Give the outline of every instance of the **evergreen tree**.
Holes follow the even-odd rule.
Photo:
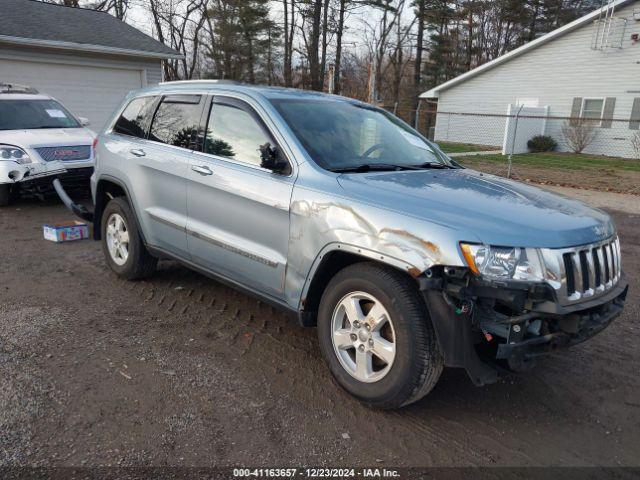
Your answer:
[[[272,73],[275,53],[280,35],[280,29],[269,16],[269,0],[214,0],[209,13],[214,20],[214,34],[217,41],[210,51],[210,56],[214,62],[215,68],[213,75],[228,79],[241,80],[251,83],[269,83],[269,79]]]

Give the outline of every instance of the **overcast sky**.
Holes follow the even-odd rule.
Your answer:
[[[381,19],[381,11],[369,7],[363,8],[349,14],[345,22],[346,28],[343,40],[343,47],[345,51],[351,51],[356,50],[365,51],[365,44],[366,32],[365,21],[371,25],[375,25]],[[152,35],[153,29],[153,23],[150,16],[142,5],[146,4],[145,0],[130,0],[130,8],[127,13],[126,21],[132,25],[150,35]],[[283,25],[283,12],[282,1],[271,1],[271,16],[278,24]],[[404,24],[408,24],[411,20],[412,14],[412,7],[406,6],[404,13]],[[410,5],[410,1],[406,1],[407,5]]]

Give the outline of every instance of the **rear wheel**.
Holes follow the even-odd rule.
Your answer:
[[[401,272],[373,263],[359,263],[343,269],[331,280],[322,297],[318,319],[318,333],[322,353],[336,381],[347,391],[370,406],[388,409],[397,408],[419,400],[435,386],[443,368],[443,362],[432,325],[423,300],[413,281]]]
[[[103,252],[110,268],[119,276],[129,280],[133,280],[147,277],[154,272],[157,264],[157,258],[150,254],[143,243],[131,208],[123,197],[118,197],[109,201],[103,213],[101,227]]]
[[[0,184],[0,206],[5,206],[9,205],[11,198],[11,186],[8,184]]]

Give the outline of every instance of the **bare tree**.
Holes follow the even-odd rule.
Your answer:
[[[343,38],[345,26],[345,19],[348,0],[339,0],[337,33],[336,38],[336,43],[334,75],[334,90],[336,94],[341,94],[341,74],[342,58]]]
[[[99,0],[88,3],[89,8],[108,12],[113,14],[117,19],[123,20],[129,8],[130,4],[130,0]],[[72,0],[64,0],[67,1],[74,1]]]
[[[166,80],[183,79],[192,79],[200,60],[200,48],[202,41],[201,37],[208,20],[207,0],[148,0],[148,5],[152,18],[157,38],[163,43],[183,54],[183,59],[172,59],[164,62],[164,72]]]
[[[323,4],[325,0],[311,0],[311,7],[310,11],[311,19],[311,29],[308,41],[305,42],[306,45],[307,57],[309,64],[310,86],[312,90],[323,90],[323,81],[319,54],[320,46],[322,10]]]
[[[375,90],[378,96],[382,86],[382,70],[389,43],[389,38],[396,22],[399,18],[396,11],[393,7],[392,0],[382,0],[383,16],[378,28],[374,27],[378,32],[375,48],[375,63],[374,74]]]
[[[78,8],[81,7],[111,13],[117,18],[123,21],[130,6],[131,0],[42,0],[46,3],[54,3],[70,7]]]
[[[562,126],[561,131],[564,141],[570,150],[577,154],[581,154],[595,139],[597,131],[593,121],[582,119],[578,119],[574,120],[568,121]]]
[[[415,3],[416,9],[415,13],[417,26],[414,69],[414,76],[413,80],[414,90],[412,121],[412,124],[415,124],[419,100],[419,96],[421,92],[422,82],[422,58],[424,47],[424,38],[426,9],[426,0],[416,0]]]
[[[403,25],[402,18],[405,4],[405,0],[400,0],[397,5],[396,10],[397,19],[395,23],[396,27],[395,45],[393,45],[394,52],[390,55],[390,60],[387,68],[391,68],[393,72],[391,86],[392,86],[394,109],[395,110],[401,101],[403,80],[408,66],[411,61],[411,50],[408,45],[409,41],[409,35],[416,20],[415,17],[410,25]],[[386,68],[382,75],[386,76]]]
[[[632,137],[631,142],[633,150],[634,148],[635,155],[638,160],[640,160],[640,132],[638,132]]]
[[[293,48],[294,37],[296,28],[296,0],[282,0],[284,12],[283,47],[284,45],[283,70],[283,77],[285,86],[289,87],[293,86],[293,72],[292,68]]]

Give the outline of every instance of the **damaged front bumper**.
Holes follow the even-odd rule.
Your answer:
[[[508,331],[506,342],[498,345],[496,358],[506,360],[511,358],[526,360],[552,351],[558,348],[571,346],[581,343],[594,336],[606,328],[616,318],[622,313],[628,290],[628,285],[624,278],[617,286],[601,298],[581,305],[574,306],[562,314],[551,314],[543,312],[530,312],[525,320],[518,321],[518,316],[509,320]],[[493,317],[489,322],[500,323],[502,319]],[[530,329],[530,325],[536,325],[534,329]]]
[[[64,173],[68,170],[58,162],[21,164],[13,161],[0,161],[0,184],[15,184],[48,177],[52,177]]]
[[[597,298],[568,306],[560,305],[550,285],[518,282],[485,282],[468,277],[448,278],[445,273],[435,278],[422,280],[422,289],[439,342],[446,366],[464,368],[477,386],[496,382],[501,371],[505,371],[507,366],[512,370],[523,370],[537,357],[563,347],[567,347],[581,343],[605,329],[622,312],[628,289],[628,284],[623,274],[615,286]],[[553,309],[548,308],[550,304],[556,305]]]

